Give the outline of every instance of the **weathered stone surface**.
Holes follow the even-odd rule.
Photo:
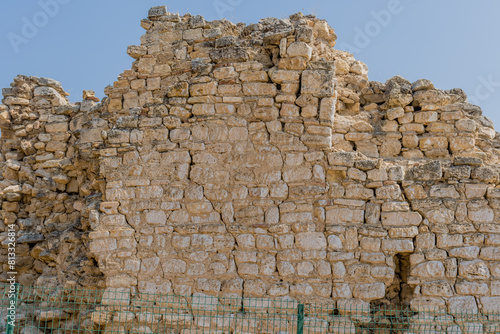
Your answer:
[[[397,239],[392,240],[388,239],[386,239],[382,241],[382,250],[385,251],[395,253],[409,253],[413,252],[414,248],[414,244],[413,244],[412,240],[404,239],[401,240]]]
[[[322,70],[307,70],[302,73],[302,79],[301,94],[311,94],[316,97],[331,97],[335,95],[334,78],[334,73],[330,71]]]
[[[114,327],[116,332],[154,332],[159,329],[144,323],[163,321],[183,329],[195,324],[199,330],[242,332],[235,324],[253,320],[252,332],[272,330],[250,318],[217,320],[223,330],[208,318],[224,309],[267,312],[277,298],[295,303],[305,300],[321,300],[337,306],[338,313],[327,319],[306,318],[306,323],[318,322],[317,332],[340,332],[331,325],[345,321],[344,329],[354,334],[372,321],[369,302],[410,303],[412,311],[426,308],[488,310],[493,309],[500,291],[500,229],[498,225],[500,202],[498,138],[491,123],[459,90],[439,91],[426,79],[412,83],[398,76],[383,83],[368,81],[368,67],[348,54],[334,49],[335,34],[325,21],[297,13],[286,19],[267,18],[254,25],[233,25],[226,21],[208,22],[200,16],[170,14],[165,7],[155,7],[141,24],[146,30],[139,46],[130,46],[126,52],[137,61],[107,88],[101,104],[92,91],[85,91],[81,103],[71,104],[60,84],[50,79],[18,76],[4,94],[0,111],[2,176],[0,181],[2,256],[6,258],[10,239],[8,226],[15,225],[20,277],[22,284],[55,287],[65,285],[105,288],[103,304],[84,317],[85,327],[97,326],[106,332],[118,313],[109,306],[116,290],[125,293],[123,304],[126,321]],[[144,305],[137,292],[184,294],[181,304],[186,311],[184,321],[165,313],[161,318],[135,309]],[[479,322],[451,322],[445,314],[446,325],[437,324],[429,330],[443,332],[456,325],[463,331],[479,328]],[[38,313],[41,319],[72,323],[81,314]],[[426,316],[414,315],[408,332],[420,331]],[[160,300],[159,305],[178,310],[172,299]],[[414,290],[414,296],[406,295],[406,284]],[[257,302],[238,297],[265,297]],[[396,298],[397,283],[404,289]]]
[[[456,313],[460,314],[461,313],[463,314],[464,310],[467,310],[468,314],[474,314],[478,312],[478,307],[475,298],[472,296],[468,296],[466,297],[453,297],[448,300],[448,311],[451,313]]]
[[[413,276],[425,278],[440,278],[444,277],[445,273],[445,268],[442,262],[436,261],[428,261],[430,262],[425,262],[416,266],[413,270],[412,268],[411,275]]]
[[[415,212],[388,212],[386,213],[382,213],[382,224],[385,226],[417,226],[422,222],[422,217],[419,213]]]
[[[355,285],[352,291],[354,297],[360,299],[367,301],[383,298],[385,295],[385,285],[382,283],[375,283],[373,284],[359,284]]]
[[[326,248],[327,242],[325,237],[323,233],[315,232],[307,232],[305,233],[301,233],[297,234],[295,238],[296,242],[298,248],[304,250],[318,250]]]
[[[465,261],[460,263],[459,268],[459,275],[469,279],[486,279],[490,277],[490,272],[485,262],[481,260],[474,260],[472,261]]]

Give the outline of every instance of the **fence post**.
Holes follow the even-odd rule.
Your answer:
[[[14,290],[15,290],[13,295],[11,299],[9,295],[9,298],[8,315],[12,315],[10,313],[11,309],[11,305],[13,305],[12,313],[13,312],[12,318],[8,317],[7,318],[6,334],[13,334],[15,325],[14,325],[16,313],[17,313],[17,304],[19,288],[19,284],[18,283],[14,283]]]
[[[304,324],[304,304],[300,303],[298,305],[298,309],[297,313],[298,317],[297,330],[297,334],[303,334]]]

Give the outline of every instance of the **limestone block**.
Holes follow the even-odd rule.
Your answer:
[[[395,273],[393,268],[385,266],[380,266],[378,267],[372,267],[370,273],[372,277],[376,279],[380,279],[391,282],[394,278]]]
[[[312,176],[312,172],[310,168],[302,167],[285,167],[283,171],[283,180],[286,182],[294,182],[305,181],[310,180]]]
[[[389,231],[389,236],[392,238],[412,238],[418,235],[418,229],[415,225],[410,227],[400,227],[390,228]]]
[[[454,248],[449,251],[449,255],[453,257],[459,258],[467,260],[472,260],[478,258],[480,250],[481,249],[477,246],[466,246],[468,247],[464,247]]]
[[[418,226],[422,220],[422,216],[417,212],[383,212],[381,217],[382,219],[382,224],[385,226]]]
[[[427,124],[435,122],[439,121],[438,120],[438,113],[433,111],[425,111],[427,112],[423,112],[415,113],[414,117],[414,121],[417,123]]]
[[[440,161],[434,161],[424,164],[418,165],[412,168],[411,171],[415,180],[419,181],[426,181],[437,180],[441,179],[442,175],[442,169]]]
[[[478,167],[473,169],[472,174],[472,178],[475,179],[479,180],[483,182],[490,183],[494,182],[499,179],[498,178],[498,172],[489,167]]]
[[[369,301],[383,298],[385,295],[385,284],[381,283],[373,283],[369,284],[358,284],[354,285],[352,292],[354,298],[357,298],[365,301]]]
[[[333,279],[343,279],[345,276],[347,272],[345,266],[343,262],[335,262],[331,264],[332,276]]]
[[[324,149],[329,148],[332,146],[331,137],[329,136],[319,135],[307,134],[303,134],[300,138],[303,143],[307,146],[311,148],[320,149]]]
[[[199,42],[203,40],[203,29],[199,28],[195,29],[188,29],[183,32],[183,39],[186,40],[192,40],[196,42]]]
[[[363,237],[362,237],[360,241],[360,246],[363,250],[375,252],[379,252],[381,247],[381,240],[377,238]]]
[[[411,275],[422,278],[441,278],[445,276],[445,268],[442,262],[438,261],[428,261],[430,262],[425,262],[418,265],[411,270]]]
[[[478,198],[482,198],[485,196],[487,189],[488,191],[488,186],[485,184],[466,184],[465,186],[465,190],[466,198],[469,199]]]
[[[387,119],[390,120],[394,120],[400,117],[404,116],[405,112],[403,108],[401,107],[398,107],[394,108],[387,110],[386,115]]]
[[[326,222],[333,224],[360,224],[364,222],[364,210],[344,208],[339,208],[326,211]]]
[[[437,237],[437,247],[442,248],[459,247],[463,245],[463,236],[461,235],[438,234]]]
[[[212,236],[208,235],[200,234],[193,234],[191,238],[191,244],[193,248],[206,248],[213,245],[214,240]]]
[[[483,314],[497,314],[500,310],[500,298],[498,297],[491,297],[485,296],[487,297],[480,297],[478,298],[479,302],[479,305]]]
[[[469,219],[476,223],[485,223],[492,222],[494,219],[494,212],[490,207],[486,206],[477,208],[476,207],[468,209],[468,215]]]
[[[145,221],[149,224],[153,226],[162,226],[166,224],[166,221],[167,217],[164,211],[160,210],[150,210],[152,211],[147,211],[145,215]]]
[[[395,138],[387,138],[382,144],[380,150],[380,156],[383,157],[395,157],[399,155],[401,151],[402,147],[400,140],[399,140]]]
[[[110,311],[104,310],[96,310],[92,312],[90,318],[92,322],[97,324],[99,325],[103,325],[110,321],[112,317],[112,313]]]
[[[451,313],[463,314],[464,310],[467,310],[468,315],[469,314],[474,314],[478,313],[478,307],[476,301],[476,299],[472,296],[466,296],[462,297],[453,297],[449,299],[447,303],[448,305],[448,312]]]
[[[101,302],[103,305],[107,305],[128,306],[130,302],[130,288],[115,288],[109,287],[104,290]]]
[[[286,70],[277,70],[273,71],[270,71],[270,76],[272,81],[278,84],[282,84],[288,82],[298,82],[300,78],[300,72],[298,71]],[[296,103],[299,105],[301,104]]]
[[[383,199],[387,200],[388,199],[392,199],[396,200],[400,198],[401,196],[401,191],[399,185],[391,185],[387,186],[384,186],[376,189],[376,195],[377,199]]]
[[[313,273],[314,269],[314,265],[311,262],[305,261],[301,262],[300,261],[297,265],[297,275],[304,277],[308,277],[309,276]]]
[[[421,287],[422,294],[426,296],[443,297],[452,297],[454,293],[452,288],[448,282],[446,281],[440,280],[436,280],[438,281],[427,282],[422,284]]]
[[[215,95],[217,92],[217,82],[212,81],[214,82],[196,84],[192,84],[189,88],[191,97],[192,96],[196,96]]]
[[[243,94],[247,96],[272,96],[272,97],[276,96],[277,92],[276,86],[274,84],[264,83],[254,82],[256,83],[244,83],[243,86]]]
[[[290,44],[287,49],[287,53],[289,57],[303,57],[307,59],[308,60],[311,58],[312,54],[312,49],[307,43],[303,42],[295,42],[291,44]]]
[[[302,250],[317,250],[326,249],[327,243],[326,238],[323,233],[317,232],[307,232],[303,233],[298,233],[295,237],[295,243],[298,248]]]
[[[149,10],[148,15],[149,18],[155,18],[167,14],[167,6],[157,6],[153,7]]]
[[[278,108],[277,108],[273,106],[269,107],[259,107],[254,110],[253,113],[256,119],[267,122],[275,120],[278,118],[280,113]]]
[[[306,283],[297,283],[299,284],[290,285],[290,293],[293,297],[293,295],[297,296],[308,296],[312,295],[314,291],[310,284]]]
[[[382,240],[382,250],[387,252],[402,253],[413,252],[414,248],[414,244],[413,244],[412,240],[404,239],[395,239],[393,240],[389,239],[386,239]]]
[[[112,251],[117,249],[117,243],[116,239],[112,238],[106,238],[104,239],[96,239],[91,241],[90,246],[90,250],[93,254],[100,255],[111,252]]]
[[[435,297],[418,297],[411,300],[410,304],[413,311],[419,311],[424,312],[440,310],[444,309],[445,305],[446,305],[444,300],[443,298]]]
[[[455,218],[455,215],[453,211],[448,209],[434,209],[436,210],[431,210],[426,213],[425,216],[429,221],[431,223],[443,223],[448,224],[453,222]]]
[[[268,73],[265,71],[244,71],[240,73],[240,80],[244,82],[264,82],[264,83],[268,82]]]
[[[499,260],[500,258],[500,248],[498,247],[483,247],[481,251],[480,258],[486,260]]]
[[[334,235],[330,235],[329,237],[328,235],[328,248],[334,250],[339,250],[339,251],[343,249],[343,245],[341,240],[338,236]]]
[[[241,249],[247,250],[254,249],[255,247],[255,238],[253,235],[249,234],[241,234],[236,237],[236,241],[238,246],[242,248]]]
[[[321,70],[307,70],[302,73],[302,79],[301,94],[311,94],[316,97],[331,97],[335,96],[334,79],[334,75],[333,71]]]
[[[214,77],[219,80],[230,79],[234,79],[238,77],[238,74],[233,66],[228,66],[226,67],[221,67],[214,70],[213,73]],[[219,87],[219,92],[220,90],[220,85]]]
[[[56,122],[52,123],[49,123],[45,124],[45,130],[47,133],[64,132],[68,131],[68,122]]]
[[[382,253],[361,253],[360,261],[364,263],[375,264],[382,264],[386,262],[386,258],[384,254]]]
[[[277,264],[277,269],[280,275],[281,276],[285,277],[290,276],[295,274],[295,269],[292,263],[291,263],[287,261],[278,261]]]
[[[488,279],[490,276],[490,272],[485,262],[481,260],[477,259],[472,261],[466,261],[460,262],[459,267],[459,275],[467,279]]]
[[[455,288],[457,293],[461,295],[470,295],[475,296],[484,295],[488,294],[489,290],[488,284],[484,283],[470,282],[461,282],[455,284]]]
[[[430,195],[431,197],[444,198],[456,198],[454,199],[460,198],[460,194],[457,191],[454,186],[450,185],[438,184],[440,185],[435,185],[431,187],[430,191]]]

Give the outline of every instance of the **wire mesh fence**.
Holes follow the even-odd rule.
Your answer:
[[[407,307],[393,306],[372,307],[368,304],[354,300],[343,300],[327,303],[303,303],[289,298],[273,299],[230,296],[219,297],[196,293],[190,296],[166,294],[131,293],[129,289],[109,289],[104,290],[72,288],[26,287],[13,288],[9,285],[0,285],[2,289],[0,331],[7,333],[33,334],[112,333],[128,334],[145,333],[176,333],[180,334],[197,333],[233,333],[237,334],[256,333],[284,334],[289,333],[382,334],[409,333],[500,333],[500,313],[482,311],[470,309],[444,310],[439,308],[414,311]]]

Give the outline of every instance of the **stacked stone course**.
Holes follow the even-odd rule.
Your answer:
[[[2,129],[2,210],[4,225],[17,221],[25,240],[20,251],[26,260],[26,281],[69,280],[75,284],[87,285],[103,274],[107,291],[174,293],[187,296],[262,297],[297,300],[409,305],[415,310],[426,308],[493,310],[500,306],[500,140],[491,123],[460,89],[441,91],[426,79],[412,83],[400,77],[390,78],[385,84],[368,80],[368,67],[345,52],[334,49],[336,35],[325,21],[298,13],[282,20],[269,18],[248,26],[222,21],[207,22],[200,16],[169,14],[164,7],[155,7],[141,24],[146,31],[139,46],[130,46],[126,52],[136,61],[105,92],[107,97],[98,105],[91,92],[85,92],[83,103],[69,104],[60,85],[52,80],[19,76],[10,89],[5,89],[0,118]],[[78,271],[60,269],[79,262]]]

